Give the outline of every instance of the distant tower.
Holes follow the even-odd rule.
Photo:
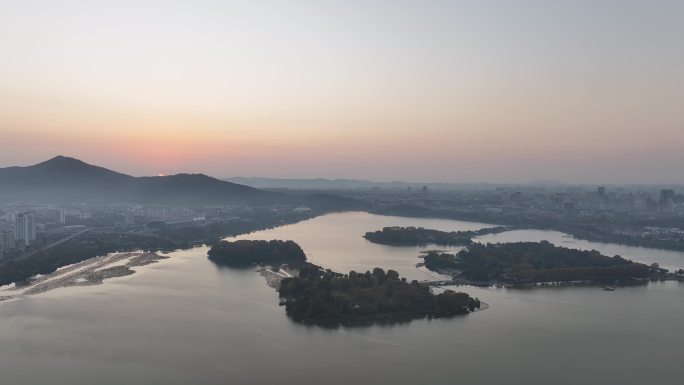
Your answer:
[[[15,237],[17,241],[23,241],[25,246],[28,246],[36,239],[34,213],[24,212],[26,213],[17,213],[15,221]]]
[[[660,192],[659,207],[661,212],[671,212],[674,206],[674,202],[675,194],[674,190],[670,189],[662,189]]]
[[[422,190],[423,194],[427,194],[428,192],[428,187],[426,186],[422,186]]]
[[[509,196],[509,200],[512,201],[518,201],[522,200],[522,192],[518,192],[520,191],[512,193]]]
[[[575,212],[575,206],[574,202],[564,202],[563,204],[563,208],[567,215],[568,214],[574,214]]]
[[[59,209],[59,223],[61,224],[65,224],[66,222],[66,210],[64,209]]]
[[[134,212],[132,211],[127,211],[124,215],[124,224],[127,226],[131,226],[135,224],[135,219]]]
[[[14,250],[16,247],[15,234],[11,231],[5,231],[7,230],[0,232],[0,250]]]
[[[670,189],[662,189],[660,192],[660,200],[663,201],[673,200],[675,196],[675,194],[674,190]]]
[[[597,195],[601,197],[604,197],[606,194],[606,187],[602,186],[601,186],[597,188]]]

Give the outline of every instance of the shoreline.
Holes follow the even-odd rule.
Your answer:
[[[635,238],[625,238],[622,236],[602,233],[598,236],[593,233],[583,229],[579,229],[566,224],[558,223],[516,223],[503,221],[497,221],[496,218],[473,216],[465,214],[461,215],[457,212],[453,213],[448,212],[444,213],[435,212],[430,215],[414,215],[403,213],[397,213],[390,210],[385,211],[381,210],[368,210],[368,214],[387,216],[422,219],[435,219],[450,220],[482,224],[489,224],[495,226],[509,226],[514,230],[530,230],[553,231],[559,232],[568,235],[574,239],[592,242],[649,249],[679,252],[684,252],[684,243],[678,244],[673,244],[668,241],[650,240],[646,240]]]
[[[72,287],[102,285],[107,279],[132,275],[138,272],[132,268],[153,264],[170,257],[156,253],[148,252],[124,252],[122,253],[112,253],[102,256],[91,258],[59,269],[52,273],[34,277],[25,285],[17,285],[1,290],[0,293],[13,294],[8,296],[0,296],[0,300],[6,300],[24,296],[41,294],[62,288]]]

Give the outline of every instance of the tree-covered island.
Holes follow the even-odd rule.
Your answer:
[[[448,232],[431,229],[427,229],[420,227],[385,227],[381,230],[365,233],[363,237],[371,242],[380,244],[402,246],[410,246],[432,244],[451,246],[466,246],[473,243],[472,238],[478,236],[502,232],[511,230],[511,227],[496,227],[488,228],[472,231],[460,231]]]
[[[358,273],[353,271],[345,275],[312,267],[301,270],[298,277],[282,279],[279,291],[280,299],[285,304],[287,315],[299,322],[327,325],[345,324],[351,325],[369,321],[396,322],[414,319],[448,317],[465,314],[480,308],[480,301],[471,297],[467,294],[447,290],[439,294],[433,294],[429,287],[420,284],[416,281],[408,282],[395,271],[376,268],[372,272]]]
[[[546,241],[491,244],[481,244],[475,243],[455,254],[430,251],[424,256],[425,266],[430,270],[453,274],[457,279],[465,283],[473,283],[486,284],[499,283],[516,285],[546,282],[564,282],[577,281],[600,282],[624,282],[649,278],[653,272],[652,268],[644,264],[633,262],[618,256],[608,257],[594,250],[588,251],[558,247]]]
[[[268,241],[262,240],[238,240],[233,242],[227,241],[222,241],[212,246],[208,253],[208,258],[213,262],[219,265],[235,267],[243,267],[255,265],[267,265],[278,266],[283,264],[296,265],[300,265],[306,262],[306,257],[303,251],[299,245],[293,241],[272,240]]]
[[[435,318],[466,314],[480,308],[480,301],[471,297],[465,293],[458,293],[448,290],[438,294],[433,294],[430,288],[415,281],[409,282],[395,271],[376,268],[371,272],[359,273],[352,271],[348,274],[342,274],[327,270],[306,261],[306,256],[300,247],[293,241],[255,241],[241,240],[233,242],[223,241],[213,246],[209,252],[209,259],[218,264],[233,267],[261,265],[281,266],[288,265],[290,271],[296,271],[295,276],[281,279],[278,289],[281,302],[285,307],[288,316],[298,322],[328,326],[345,325],[357,325],[376,322],[393,323],[428,317]]]

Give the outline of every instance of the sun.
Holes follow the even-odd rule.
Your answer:
[[[166,174],[162,172],[160,173],[156,176],[162,177],[166,176],[164,175]]]

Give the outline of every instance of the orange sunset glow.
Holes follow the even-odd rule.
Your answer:
[[[0,155],[1,164],[30,164],[61,152],[135,175],[156,175],[161,168],[171,173],[197,171],[220,177],[238,175],[423,180],[519,182],[552,178],[573,182],[655,182],[680,180],[673,162],[684,143],[682,101],[684,54],[677,38],[684,32],[675,15],[682,5],[649,8],[635,4],[616,9],[602,3],[588,17],[581,7],[555,2],[538,6],[502,4],[497,14],[481,3],[436,2],[419,8],[418,3],[375,2],[360,15],[351,4],[277,3],[260,4],[208,2],[200,6],[177,4],[160,12],[160,3],[115,2],[99,8],[87,2],[75,2],[73,9],[48,1],[37,1],[35,6],[13,1],[3,3],[0,15],[0,47],[6,60],[0,61],[0,128],[4,149]],[[622,172],[626,167],[651,171],[635,180]]]

